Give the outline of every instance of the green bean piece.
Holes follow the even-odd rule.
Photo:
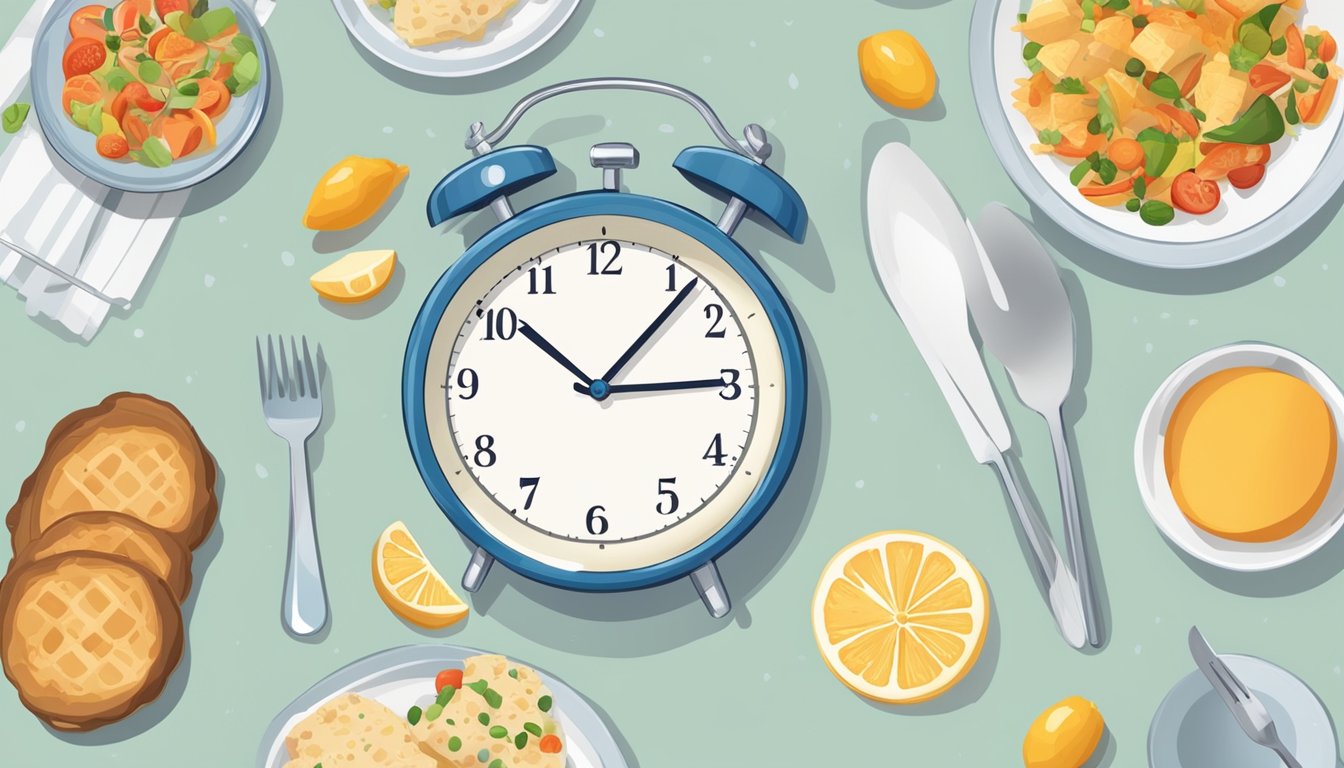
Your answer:
[[[423,713],[420,707],[416,706],[411,706],[407,714],[407,719],[410,725],[417,725],[421,718]]]
[[[483,725],[489,725],[490,721],[490,717],[487,713],[483,712],[478,715],[478,721]]]
[[[519,750],[523,750],[525,748],[528,741],[528,733],[524,731],[517,734],[514,740],[515,747]]]
[[[492,726],[488,732],[490,737],[498,739],[507,738],[508,734],[507,728],[500,726]]]
[[[523,726],[524,730],[536,737],[540,737],[542,734],[542,730],[540,726],[535,723],[529,722],[525,722]]]
[[[443,707],[436,703],[428,707],[425,712],[425,717],[431,722],[436,720],[443,714]]]
[[[543,712],[549,712],[553,703],[551,696],[542,696],[537,703],[539,710]]]
[[[495,690],[487,688],[483,695],[487,703],[491,708],[498,709],[502,704],[502,696]]]

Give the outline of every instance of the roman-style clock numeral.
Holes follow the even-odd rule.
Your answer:
[[[608,240],[601,243],[593,243],[588,246],[590,261],[589,275],[615,276],[623,273],[623,268],[615,266],[621,252],[621,246],[617,242]],[[605,259],[603,266],[599,269],[599,262]]]

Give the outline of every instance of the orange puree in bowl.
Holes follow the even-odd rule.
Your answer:
[[[1291,375],[1265,368],[1244,367],[1218,371],[1195,384],[1179,401],[1168,425],[1165,447],[1165,467],[1172,492],[1182,512],[1196,526],[1219,537],[1246,542],[1266,542],[1282,539],[1301,529],[1317,511],[1328,492],[1335,468],[1337,439],[1333,417],[1323,398],[1307,383]]]

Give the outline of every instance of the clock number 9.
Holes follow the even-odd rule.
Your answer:
[[[704,314],[706,319],[710,320],[710,329],[705,333],[705,338],[725,338],[726,334],[725,329],[721,327],[725,313],[724,308],[718,304],[709,304],[705,306]]]
[[[494,437],[487,434],[483,434],[476,439],[475,446],[477,450],[473,458],[474,463],[479,467],[486,468],[493,466],[497,460],[497,456],[493,448],[495,441]]]
[[[461,392],[458,395],[459,399],[465,400],[469,400],[474,398],[478,392],[479,386],[479,378],[477,372],[470,368],[464,368],[458,374],[456,378],[457,387],[462,390],[466,390],[465,394]]]
[[[588,511],[586,517],[586,525],[588,532],[592,535],[604,535],[609,529],[609,525],[608,521],[601,513],[606,511],[604,507],[599,505],[591,507]]]
[[[620,255],[621,248],[618,242],[608,240],[600,244],[595,242],[589,245],[590,265],[589,275],[615,276],[623,274],[623,268],[614,266]],[[609,258],[599,270],[599,253],[604,256],[609,254]]]
[[[656,506],[656,512],[661,515],[670,515],[675,513],[679,507],[679,498],[676,493],[670,486],[675,485],[677,478],[672,476],[671,478],[660,478],[658,485],[658,493],[660,497],[667,497],[667,502],[666,509],[662,500],[659,501]]]
[[[485,313],[485,329],[484,340],[489,341],[498,339],[506,341],[511,339],[516,335],[518,328],[518,319],[516,313],[511,309],[506,307],[498,310],[490,309]]]

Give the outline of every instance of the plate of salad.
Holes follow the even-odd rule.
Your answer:
[[[40,26],[33,51],[32,84],[34,109],[45,137],[58,154],[79,172],[107,186],[131,192],[163,192],[190,187],[218,173],[238,156],[255,134],[265,111],[269,85],[269,61],[259,25],[249,6],[237,0],[124,0],[108,3],[86,0],[57,0]]]
[[[1344,150],[1339,139],[1343,109],[1336,94],[1343,75],[1335,34],[1344,34],[1344,2],[1312,0],[977,0],[972,23],[972,74],[977,106],[993,147],[1015,183],[1044,214],[1088,244],[1131,262],[1166,268],[1199,268],[1229,263],[1265,251],[1315,216],[1344,183]]]

